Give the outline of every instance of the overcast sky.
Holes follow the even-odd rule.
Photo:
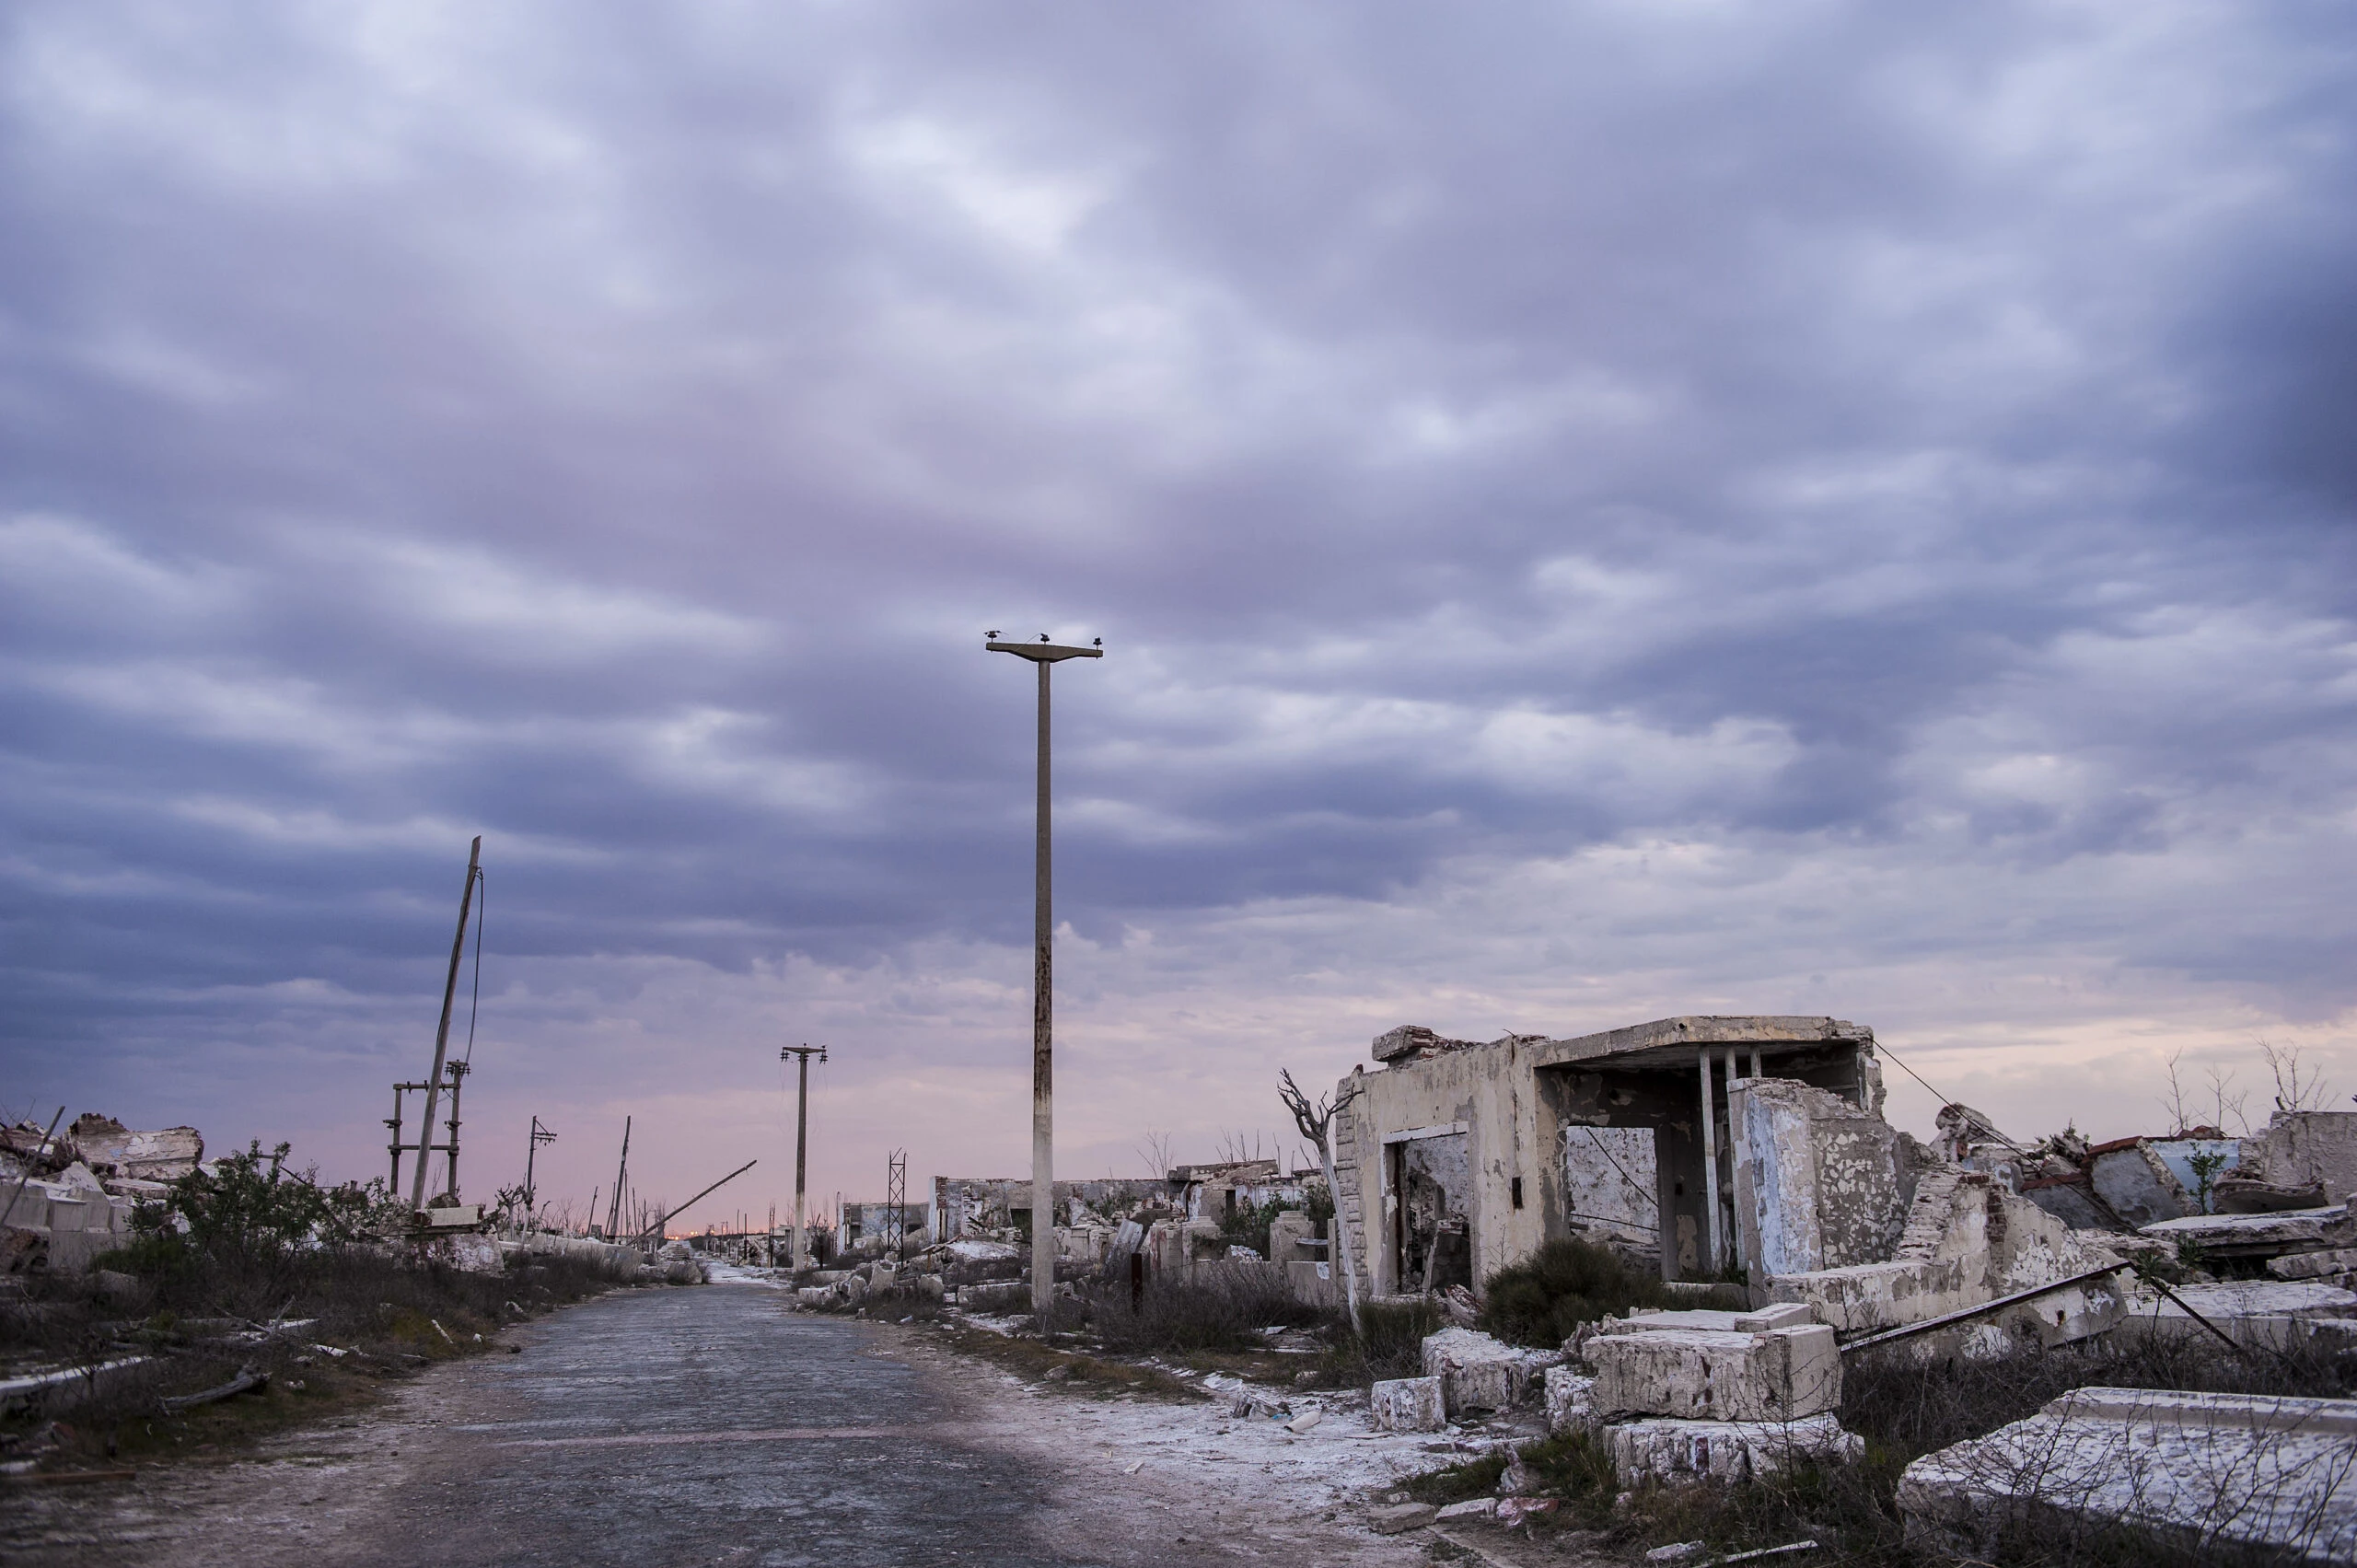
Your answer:
[[[22,2],[0,24],[0,875],[6,916],[0,1110],[199,1124],[213,1146],[284,1138],[334,1178],[379,1171],[390,1083],[426,1071],[469,837],[484,834],[488,908],[462,1171],[471,1196],[520,1176],[528,1116],[557,1129],[540,1185],[586,1202],[633,1113],[640,1186],[671,1199],[759,1156],[707,1218],[790,1195],[792,1118],[776,1049],[818,1040],[811,1187],[879,1197],[889,1146],[923,1179],[1028,1168],[1032,679],[982,633],[1106,641],[1057,678],[1060,1171],[1136,1174],[1149,1127],[1190,1158],[1279,1126],[1275,1070],[1331,1083],[1389,1026],[1569,1035],[1682,1012],[1846,1016],[2015,1133],[2154,1132],[2165,1059],[2234,1070],[2264,1120],[2258,1040],[2297,1044],[2357,1089],[2357,16],[2339,3],[1486,5],[153,5]],[[1933,1098],[1894,1067],[1893,1119],[1928,1134]]]

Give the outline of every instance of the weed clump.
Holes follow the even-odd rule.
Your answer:
[[[1234,1267],[1204,1263],[1174,1277],[1159,1274],[1149,1280],[1134,1303],[1127,1278],[1102,1277],[1088,1289],[1088,1320],[1108,1349],[1131,1353],[1250,1350],[1265,1343],[1260,1330],[1267,1327],[1316,1328],[1330,1323],[1330,1311],[1300,1301],[1283,1283],[1258,1265]]]

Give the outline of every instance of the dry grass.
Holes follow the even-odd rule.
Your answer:
[[[417,1265],[381,1249],[345,1246],[273,1260],[264,1294],[255,1279],[207,1260],[115,1254],[102,1261],[149,1267],[130,1296],[103,1294],[89,1278],[34,1276],[20,1296],[0,1302],[0,1353],[17,1363],[86,1365],[141,1355],[153,1361],[94,1384],[62,1384],[0,1415],[0,1447],[19,1454],[57,1441],[43,1468],[72,1468],[206,1455],[245,1446],[264,1434],[373,1401],[383,1385],[436,1362],[500,1349],[497,1330],[616,1286],[610,1274],[577,1260],[534,1257],[495,1275],[470,1274],[439,1264]],[[219,1386],[248,1365],[270,1375],[267,1390],[168,1415],[161,1400]],[[278,1318],[312,1320],[299,1330],[263,1335],[261,1325]],[[338,1358],[315,1348],[323,1343],[349,1353]]]

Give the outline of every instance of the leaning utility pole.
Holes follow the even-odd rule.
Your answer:
[[[472,840],[457,931],[447,970],[445,998],[440,1016],[433,1068],[428,1076],[421,1141],[429,1144],[445,1063],[455,998],[455,988],[461,963],[465,935],[476,883],[480,876],[481,834]],[[428,1156],[422,1148],[414,1167],[411,1207],[413,1212],[423,1208]]]
[[[796,1150],[793,1235],[790,1267],[797,1271],[808,1266],[805,1235],[805,1191],[807,1170],[807,1072],[810,1057],[815,1053],[823,1064],[828,1059],[826,1046],[812,1047],[807,1044],[781,1048],[781,1063],[790,1054],[799,1057],[799,1091],[797,1100]]]
[[[624,1180],[626,1176],[628,1145],[630,1141],[632,1118],[626,1114],[624,1137],[621,1145],[621,1157],[616,1184],[612,1193],[609,1223],[606,1228],[606,1238],[610,1243],[615,1241],[621,1219]]]
[[[1054,1203],[1052,1172],[1052,935],[1051,894],[1050,672],[1052,664],[1070,657],[1102,657],[1101,638],[1087,648],[1052,645],[1043,633],[1037,644],[1002,643],[994,631],[986,638],[986,649],[1030,659],[1037,665],[1038,692],[1037,784],[1035,851],[1035,949],[1033,1028],[1033,1136],[1032,1251],[1033,1297],[1037,1328],[1044,1335],[1050,1330],[1054,1292]]]
[[[528,1227],[531,1217],[536,1211],[536,1190],[534,1182],[535,1158],[538,1147],[546,1143],[553,1143],[557,1135],[542,1127],[536,1115],[532,1117],[528,1146],[528,1165],[525,1187],[525,1204]]]

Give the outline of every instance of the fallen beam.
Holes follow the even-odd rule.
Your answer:
[[[224,1400],[250,1391],[257,1391],[267,1387],[270,1375],[249,1364],[227,1382],[215,1388],[189,1395],[165,1398],[160,1401],[167,1413],[174,1413]]]
[[[1898,1328],[1875,1332],[1840,1345],[1842,1353],[1888,1343],[1970,1320],[2002,1309],[2112,1275],[2130,1267],[2124,1263],[2116,1263]]]

